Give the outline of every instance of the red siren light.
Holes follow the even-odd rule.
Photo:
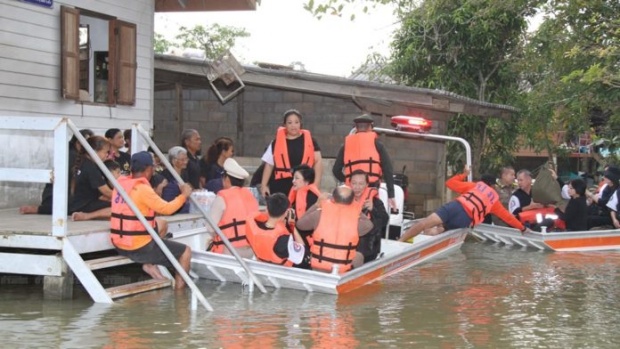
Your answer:
[[[391,126],[399,131],[420,132],[429,132],[432,127],[432,121],[422,117],[412,116],[406,116],[400,115],[391,117]]]

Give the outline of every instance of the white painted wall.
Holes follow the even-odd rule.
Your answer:
[[[154,17],[154,0],[55,0],[51,9],[15,0],[0,0],[0,116],[67,116],[80,128],[89,128],[101,135],[109,128],[129,129],[133,122],[140,122],[146,130],[152,128],[153,92],[153,53],[152,48]],[[91,103],[82,103],[61,99],[60,62],[60,5],[79,8],[111,16],[137,25],[137,61],[136,106],[109,106]],[[29,168],[43,168],[52,163],[51,134],[33,132],[17,134],[0,130],[0,141],[3,145],[0,155],[0,167]],[[0,208],[15,207],[25,203],[38,204],[42,185],[32,184],[0,183]]]

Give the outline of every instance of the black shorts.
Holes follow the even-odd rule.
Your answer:
[[[147,245],[135,250],[129,250],[117,249],[119,254],[129,258],[137,263],[144,264],[151,264],[162,265],[166,267],[172,267],[172,264],[163,252],[155,242],[152,239]],[[187,247],[187,245],[173,241],[167,240],[163,240],[164,243],[168,248],[174,257],[178,260],[184,252]]]

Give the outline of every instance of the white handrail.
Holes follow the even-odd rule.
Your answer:
[[[255,275],[227,238],[219,228],[212,220],[206,211],[197,201],[194,197],[190,196],[190,199],[200,211],[210,226],[214,230],[231,253],[236,259],[252,280],[264,294],[267,292],[265,288],[259,279]],[[157,146],[152,140],[146,131],[138,124],[133,124],[144,140],[146,140],[149,145],[178,183],[184,184],[184,182],[177,172],[174,169],[168,160]]]
[[[90,155],[92,161],[94,161],[108,180],[114,187],[139,220],[168,259],[176,270],[186,283],[193,293],[192,296],[197,298],[208,311],[213,311],[213,309],[204,296],[177,260],[172,254],[163,242],[158,233],[153,229],[139,209],[135,205],[127,193],[118,182],[86,140],[72,121],[68,119],[63,119],[81,144],[86,152]]]

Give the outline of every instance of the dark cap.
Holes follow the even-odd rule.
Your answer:
[[[142,167],[153,166],[153,157],[150,153],[145,151],[141,151],[136,153],[132,155],[131,160],[131,166],[132,168],[137,167]]]
[[[608,178],[611,181],[617,184],[620,180],[620,168],[619,168],[615,166],[609,166],[607,170],[604,173],[604,177]]]
[[[490,186],[491,186],[495,185],[497,180],[495,175],[489,174],[483,174],[481,177],[481,181]]]
[[[354,123],[373,123],[374,121],[374,120],[371,115],[367,114],[363,114],[353,119]]]

